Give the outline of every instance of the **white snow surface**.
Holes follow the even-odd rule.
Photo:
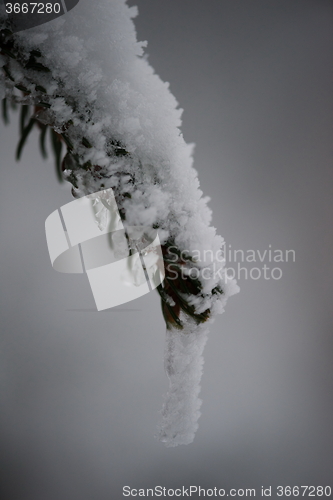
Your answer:
[[[202,402],[199,398],[200,384],[204,360],[202,354],[207,340],[208,330],[206,325],[195,326],[192,322],[188,322],[183,330],[167,330],[165,350],[165,369],[169,379],[169,389],[162,410],[162,418],[158,428],[158,433],[156,437],[168,447],[174,447],[181,444],[189,444],[193,441],[198,425],[198,420],[201,414],[200,409]]]
[[[32,81],[38,77],[37,85],[45,86],[51,108],[48,117],[52,115],[55,128],[72,119],[73,125],[68,132],[77,152],[87,161],[102,168],[104,188],[113,187],[120,180],[111,174],[121,171],[134,175],[137,180],[136,185],[127,184],[123,189],[132,194],[124,203],[127,225],[159,226],[159,235],[162,244],[171,238],[180,251],[202,256],[210,250],[213,258],[200,258],[194,263],[197,268],[207,268],[204,278],[199,277],[202,284],[202,294],[190,297],[197,313],[210,309],[213,315],[223,312],[227,298],[239,290],[234,280],[225,280],[223,264],[217,257],[224,241],[210,225],[211,212],[200,189],[196,171],[193,167],[193,144],[186,144],[180,130],[182,111],[168,87],[154,72],[144,55],[145,42],[137,42],[133,19],[137,14],[137,8],[128,7],[125,0],[81,0],[77,6],[65,15],[46,24],[15,34],[16,43],[28,59],[31,49],[39,49],[42,53],[41,62],[52,71],[45,74],[23,69],[12,59],[7,64],[16,82],[24,82],[31,92],[28,103],[38,94]],[[201,402],[198,398],[203,361],[202,353],[207,337],[207,327],[188,322],[183,331],[168,329],[165,360],[170,386],[163,410],[158,436],[168,447],[192,442],[197,426]],[[84,195],[102,190],[100,181],[82,174],[81,190]],[[131,155],[111,159],[107,152],[110,139],[119,141]],[[12,95],[14,85],[0,76],[0,97]],[[88,149],[81,145],[82,137],[86,138],[93,147]],[[224,294],[211,293],[218,284]],[[4,64],[4,58],[0,55],[0,69]]]

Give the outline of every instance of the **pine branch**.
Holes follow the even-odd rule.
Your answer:
[[[50,74],[51,70],[37,60],[42,57],[42,51],[31,50],[27,63],[19,47],[14,41],[14,36],[6,29],[0,31],[0,45],[2,55],[8,58],[8,62],[3,66],[9,97],[3,100],[3,120],[8,123],[7,99],[10,98],[15,102],[21,103],[20,138],[17,149],[16,158],[20,159],[28,137],[36,125],[40,130],[40,148],[43,158],[47,156],[45,145],[47,128],[50,128],[51,144],[54,157],[57,177],[60,182],[65,179],[72,184],[74,195],[84,194],[81,179],[89,174],[92,178],[103,180],[103,168],[85,161],[82,149],[91,150],[93,146],[88,138],[84,136],[73,141],[72,135],[78,136],[78,132],[75,128],[72,120],[67,123],[59,123],[54,113],[48,113],[57,99],[65,98],[65,94],[48,95],[46,89],[39,83],[39,74]],[[180,259],[177,263],[167,261],[168,249],[172,246],[184,260],[184,257],[170,239],[162,248],[165,259],[166,279],[164,285],[159,287],[158,291],[162,299],[162,311],[168,328],[174,328],[183,329],[183,324],[179,317],[181,311],[195,320],[197,324],[205,322],[210,316],[209,308],[202,313],[196,313],[195,308],[187,301],[192,295],[197,296],[202,294],[200,281],[187,278],[178,277],[174,283],[167,271],[178,266],[178,270],[186,266],[186,262]],[[110,138],[109,143],[108,156],[117,158],[130,157],[125,145],[121,144],[119,140]],[[16,81],[10,71],[10,59],[14,59],[20,66],[25,76],[20,81]],[[126,212],[123,208],[123,202],[125,194],[116,189],[116,198],[119,205],[123,221],[126,221]],[[70,104],[73,115],[81,121],[85,121],[86,117],[78,115],[76,111],[77,106],[75,102]],[[26,121],[30,106],[34,106],[35,110],[28,123]],[[163,300],[164,295],[170,296],[174,302],[174,307]],[[18,89],[23,93],[21,99],[14,96],[14,88]],[[62,162],[62,148],[63,144],[68,149]],[[57,84],[59,92],[61,88],[60,82],[52,82]],[[194,265],[189,255],[187,261]],[[122,171],[114,174],[123,176]],[[223,295],[223,289],[218,292]],[[99,182],[102,187],[104,182]]]
[[[221,261],[217,255],[223,241],[209,225],[210,214],[202,195],[192,163],[191,151],[180,134],[180,112],[172,95],[142,57],[142,44],[135,42],[135,33],[132,21],[133,11],[127,7],[124,0],[101,0],[97,3],[81,0],[81,17],[72,24],[70,15],[62,23],[52,22],[27,34],[12,34],[4,22],[0,31],[0,93],[5,96],[2,106],[3,121],[8,122],[8,104],[22,106],[20,118],[20,137],[16,155],[19,159],[32,129],[38,128],[41,154],[46,157],[46,136],[49,128],[58,181],[67,180],[72,186],[72,193],[75,198],[112,188],[125,230],[129,253],[144,242],[129,232],[129,228],[147,226],[153,230],[158,229],[161,240],[166,279],[157,288],[167,329],[165,364],[171,385],[162,411],[162,423],[157,437],[168,446],[191,443],[198,425],[200,402],[198,398],[203,359],[202,354],[207,337],[207,323],[218,313],[222,313],[227,297],[238,291],[233,283],[226,283]],[[200,249],[216,252],[212,260],[196,259],[195,252]],[[95,47],[101,52],[101,60],[95,65]],[[79,31],[84,23],[88,33]],[[112,50],[104,52],[109,43]]]

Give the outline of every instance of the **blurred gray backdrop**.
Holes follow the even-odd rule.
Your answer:
[[[281,280],[240,279],[241,293],[230,299],[224,314],[216,319],[206,349],[201,395],[203,403],[199,429],[192,445],[168,449],[153,438],[167,384],[163,368],[164,326],[156,293],[119,307],[97,314],[86,276],[58,274],[50,267],[43,222],[52,211],[71,200],[69,187],[58,185],[51,160],[43,161],[38,154],[37,134],[32,136],[19,164],[14,159],[18,133],[17,117],[12,115],[10,127],[1,126],[0,238],[1,308],[1,481],[5,500],[101,500],[122,498],[122,487],[145,488],[161,485],[170,488],[193,485],[209,488],[256,488],[259,497],[261,486],[332,485],[333,425],[332,242],[332,79],[333,3],[329,0],[131,0],[141,11],[135,22],[140,40],[148,40],[149,59],[158,74],[167,81],[184,111],[183,133],[187,141],[196,143],[195,161],[204,194],[210,196],[214,225],[233,249],[295,249],[297,261],[277,264],[284,271]],[[262,267],[263,263],[246,263],[245,268]]]

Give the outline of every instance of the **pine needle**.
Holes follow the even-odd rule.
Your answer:
[[[29,105],[23,105],[21,106],[20,121],[20,131],[21,137],[23,133],[26,125],[26,119],[28,115],[29,109]]]
[[[40,138],[39,137],[39,142],[41,153],[43,158],[46,159],[48,156],[46,148],[46,135],[48,126],[47,125],[43,125],[41,129]]]
[[[24,129],[22,133],[21,138],[18,145],[16,155],[16,159],[19,160],[21,156],[23,148],[30,133],[36,120],[33,118],[31,118],[28,124]]]
[[[61,184],[63,181],[63,177],[61,167],[62,142],[58,134],[51,128],[51,142],[53,150],[55,156],[55,160],[56,172],[58,180]]]
[[[10,123],[9,119],[8,110],[8,105],[7,100],[5,97],[2,101],[2,116],[3,120],[6,125]]]

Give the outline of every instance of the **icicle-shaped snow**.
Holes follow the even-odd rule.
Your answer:
[[[167,329],[166,334],[165,357],[165,369],[169,379],[169,387],[162,411],[162,419],[158,427],[157,438],[167,446],[172,447],[182,444],[188,444],[193,441],[198,425],[198,420],[201,414],[200,409],[202,402],[199,398],[200,384],[203,368],[203,351],[207,340],[208,330],[206,325],[196,326],[191,321],[186,323],[183,330],[173,329]]]

